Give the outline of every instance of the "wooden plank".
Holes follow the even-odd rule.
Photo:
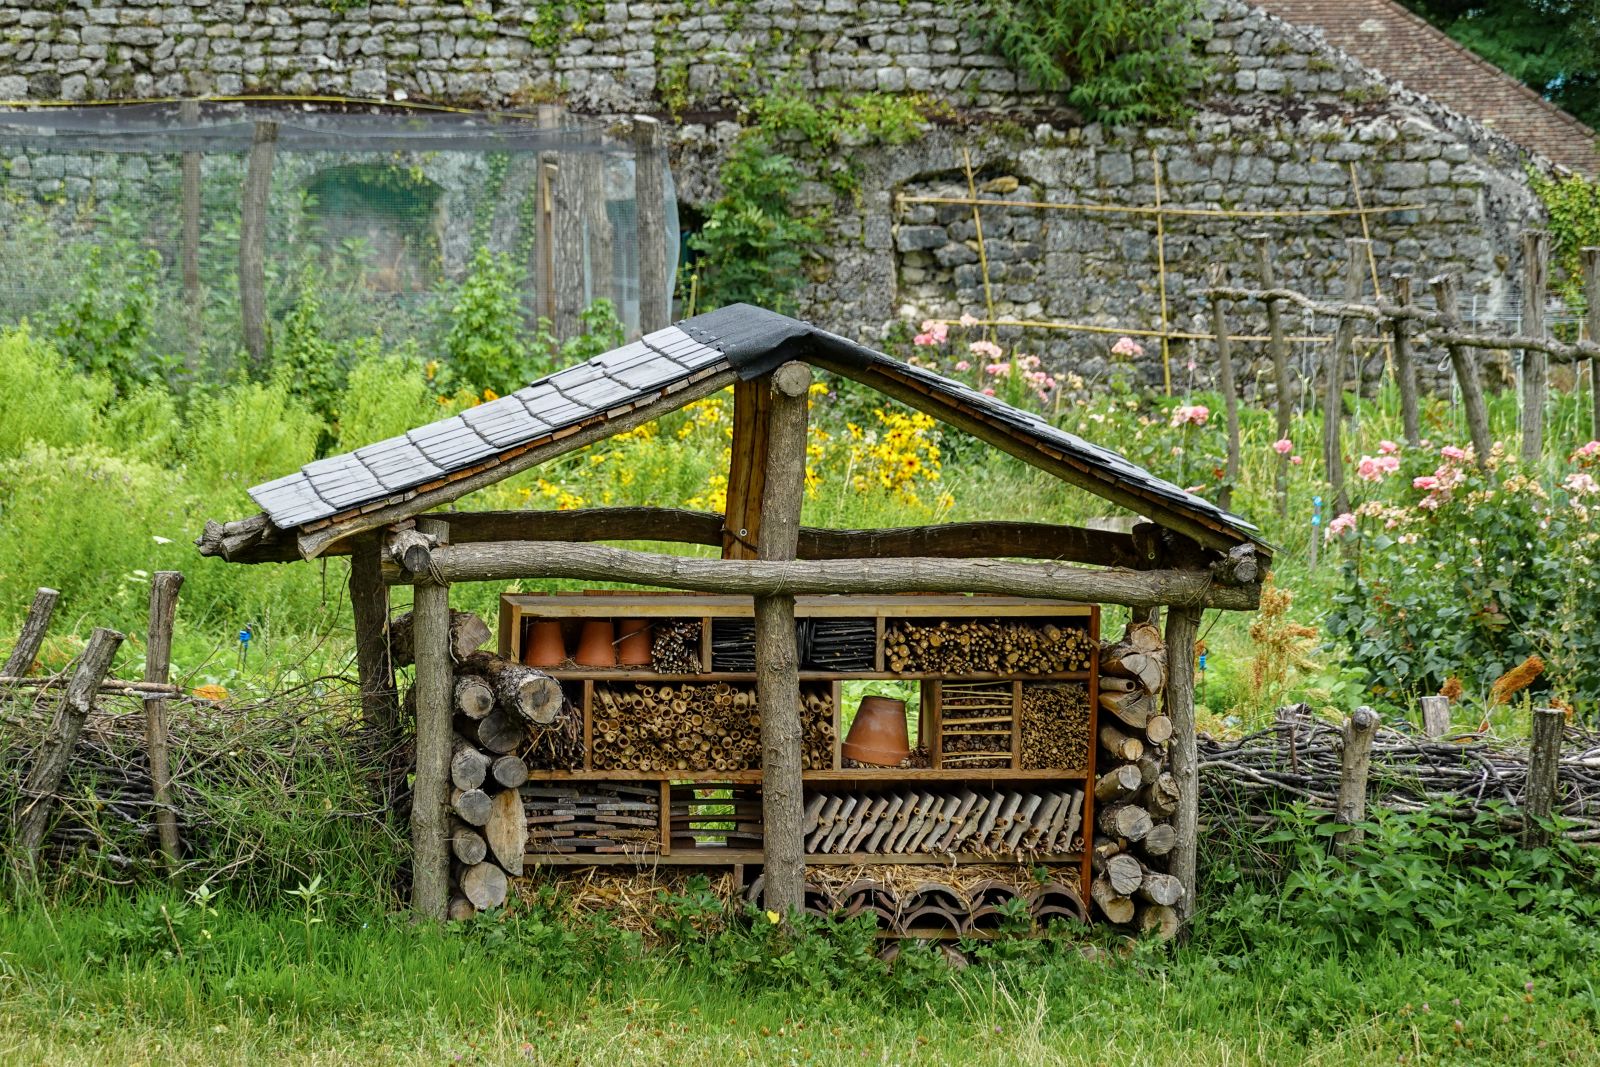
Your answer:
[[[768,380],[764,378],[737,381],[734,386],[734,409],[725,513],[718,539],[724,559],[752,559],[757,558],[772,405]]]
[[[170,753],[166,700],[160,696],[145,699],[147,757],[156,807],[155,818],[161,850],[169,866],[178,862],[181,846],[175,812],[172,807]],[[146,649],[145,681],[163,686],[169,682],[173,634],[178,594],[184,579],[178,571],[158,571],[152,576]]]
[[[644,868],[652,866],[713,866],[762,863],[762,853],[760,849],[732,848],[714,845],[701,845],[693,848],[680,848],[669,855],[651,852],[628,854],[600,853],[524,853],[525,867],[630,866]],[[888,858],[884,853],[854,852],[833,854],[825,853],[807,854],[804,858],[806,866],[847,866],[889,863],[915,865],[1011,865],[1022,871],[1036,865],[1076,865],[1083,860],[1079,852],[1024,855],[1022,859],[986,854],[900,853]]]
[[[992,615],[1090,617],[1096,605],[1080,601],[994,594],[909,593],[817,594],[796,595],[796,617],[844,617],[881,616],[978,617]],[[607,606],[624,608],[628,615],[743,617],[752,616],[751,598],[747,595],[676,591],[588,590],[545,593],[502,593],[502,603],[518,604],[527,614],[542,617],[579,617],[595,615],[596,597],[607,597]]]
[[[807,783],[832,782],[946,781],[959,782],[1035,781],[1081,781],[1088,777],[1088,768],[1056,768],[1015,770],[1008,768],[851,768],[838,770],[811,770],[802,772],[802,780]],[[749,784],[762,782],[762,771],[649,771],[596,769],[590,770],[529,770],[529,781],[533,783],[580,781],[624,781]]]
[[[1169,871],[1184,883],[1184,894],[1178,909],[1180,917],[1187,922],[1194,914],[1198,836],[1198,780],[1197,735],[1194,704],[1194,649],[1202,613],[1195,608],[1171,607],[1168,613],[1165,636],[1168,658],[1168,676],[1165,697],[1166,712],[1173,725],[1170,753],[1172,771],[1182,789],[1175,825],[1178,840],[1170,855]],[[1092,791],[1086,791],[1084,830],[1086,837],[1094,823],[1090,822]]]
[[[415,586],[413,613],[416,703],[416,762],[411,819],[413,858],[412,908],[425,918],[444,919],[448,902],[449,854],[448,837],[449,767],[452,745],[453,672],[449,647],[449,585],[428,583]],[[448,540],[448,525],[436,519],[421,519],[417,529],[443,543]]]
[[[399,705],[389,644],[389,594],[382,577],[384,539],[377,531],[353,539],[349,593],[352,605],[358,678],[364,722],[388,746],[398,741]]]

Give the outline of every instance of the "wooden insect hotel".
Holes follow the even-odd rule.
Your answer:
[[[401,736],[414,722],[416,760],[411,803],[414,908],[428,916],[461,915],[505,900],[507,880],[541,867],[687,865],[732,867],[752,900],[768,909],[873,912],[887,934],[977,934],[1025,906],[1035,918],[1102,919],[1171,934],[1192,908],[1197,828],[1193,650],[1202,609],[1254,610],[1270,551],[1250,524],[1029,413],[805,323],[740,304],[674,324],[481,406],[251,489],[262,514],[205,527],[200,552],[247,564],[349,554],[363,708],[373,728]],[[1128,533],[1002,520],[868,531],[801,526],[809,384],[813,367],[857,381],[1143,517]],[[448,505],[471,492],[733,386],[734,435],[725,514],[638,507],[565,511],[459,512]],[[448,607],[452,583],[550,578],[626,583],[665,591],[502,595],[497,652],[478,651],[492,636],[481,620]],[[604,546],[608,540],[720,546],[720,560]],[[1129,605],[1134,621],[1116,639],[1101,641],[1102,604]],[[387,587],[414,585],[414,611],[391,621]],[[963,867],[992,872],[998,864],[1016,876],[948,884]],[[853,877],[878,865],[905,865],[906,879]],[[394,670],[415,663],[414,683],[401,700]],[[911,700],[915,714],[881,692],[853,701],[876,684]]]

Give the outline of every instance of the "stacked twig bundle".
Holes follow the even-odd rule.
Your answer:
[[[801,661],[803,666],[811,669],[835,671],[870,671],[874,668],[876,635],[876,623],[871,619],[829,618],[808,619],[804,630]]]
[[[808,854],[898,854],[935,853],[973,855],[1054,855],[1079,848],[1083,792],[1073,789],[978,790],[932,786],[927,788],[907,787],[881,793],[819,792],[809,795],[803,826]]]
[[[520,791],[528,827],[528,848],[531,853],[653,854],[660,851],[660,788],[654,783],[592,783],[572,784],[544,782],[525,785]]]
[[[1076,682],[1056,684],[1025,684],[1022,691],[1021,756],[1023,769],[1062,768],[1082,768],[1088,765],[1090,738],[1090,714],[1087,685]]]
[[[1087,669],[1096,650],[1086,630],[1078,627],[996,620],[939,621],[935,623],[900,622],[885,634],[886,665],[893,672],[948,674],[1001,673],[1063,673]]]
[[[582,711],[569,693],[555,721],[548,727],[531,733],[525,746],[519,753],[530,770],[572,770],[583,768],[585,754],[583,736]]]
[[[655,623],[652,647],[652,670],[664,674],[692,674],[701,672],[701,624],[699,620],[672,620]]]
[[[1272,808],[1297,800],[1329,811],[1335,809],[1340,781],[1342,742],[1340,727],[1316,717],[1305,704],[1279,708],[1274,726],[1233,741],[1218,741],[1202,735],[1199,741],[1202,817],[1260,826],[1272,823]],[[1412,812],[1443,801],[1441,812],[1477,813],[1494,801],[1521,808],[1528,774],[1528,749],[1496,738],[1468,734],[1434,740],[1380,724],[1373,739],[1369,777],[1372,803],[1400,812]],[[1600,842],[1600,736],[1569,726],[1559,764],[1556,812],[1571,823],[1566,836],[1577,842]]]
[[[652,771],[734,771],[752,769],[760,766],[760,716],[754,686],[713,683],[595,685],[592,736],[594,765],[597,769]],[[831,694],[825,689],[803,689],[804,767],[819,769],[831,766],[834,730]]]
[[[1008,682],[945,682],[940,685],[940,729],[941,761],[943,766],[968,769],[1006,768],[1011,765],[1015,713],[1012,684]]]
[[[1093,840],[1091,898],[1102,915],[1115,924],[1135,924],[1138,929],[1167,939],[1177,933],[1182,886],[1178,878],[1165,872],[1166,858],[1176,845],[1176,831],[1171,822],[1182,794],[1177,780],[1168,770],[1167,743],[1172,733],[1170,720],[1155,710],[1166,681],[1167,653],[1157,627],[1147,622],[1133,622],[1121,640],[1105,647],[1100,654],[1100,705],[1118,721],[1100,726],[1095,792],[1097,833]]]

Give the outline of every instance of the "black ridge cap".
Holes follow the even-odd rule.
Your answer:
[[[802,321],[748,304],[733,304],[677,323],[678,328],[723,353],[743,380],[758,377],[791,360],[824,355],[839,364],[861,370],[880,365],[907,373],[951,398],[957,398],[984,412],[991,418],[1058,447],[1093,466],[1108,478],[1134,485],[1178,508],[1223,524],[1237,536],[1270,549],[1255,525],[1141,468],[1118,453],[1088,441],[935,372],[906,364],[871,348]]]

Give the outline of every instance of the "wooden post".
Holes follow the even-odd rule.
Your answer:
[[[556,171],[554,191],[554,325],[556,338],[563,340],[580,335],[582,329],[581,314],[585,307],[588,276],[585,233],[586,228],[585,201],[594,194],[587,182],[588,163],[594,159],[591,153],[569,153],[562,154]]]
[[[200,283],[199,252],[201,212],[201,152],[187,149],[181,156],[181,242],[180,261],[185,304],[189,318],[189,349],[184,360],[191,373],[197,369],[200,345],[203,339],[202,306]],[[196,127],[200,120],[199,100],[185,99],[179,103],[179,121],[186,128]]]
[[[1585,320],[1587,337],[1592,341],[1600,341],[1600,247],[1586,246],[1580,252],[1586,308]],[[1590,358],[1591,405],[1592,409],[1591,439],[1600,439],[1600,359]]]
[[[1560,708],[1539,707],[1534,709],[1530,746],[1528,774],[1523,801],[1524,830],[1523,839],[1526,847],[1535,848],[1549,843],[1550,835],[1540,821],[1547,819],[1555,809],[1559,775],[1560,750],[1566,713]]]
[[[1523,358],[1523,374],[1521,460],[1529,468],[1536,467],[1542,456],[1545,407],[1548,395],[1548,355],[1540,350],[1526,349]],[[1522,236],[1523,267],[1524,335],[1543,340],[1545,330],[1544,309],[1548,248],[1547,236],[1544,231],[1526,231]]]
[[[613,231],[608,211],[606,167],[608,156],[592,151],[578,154],[583,168],[583,200],[581,208],[584,221],[585,285],[584,302],[586,306],[594,300],[605,298],[611,300],[619,317],[624,314],[615,277]]]
[[[242,196],[239,242],[239,288],[243,343],[255,371],[265,370],[268,351],[266,323],[265,250],[272,175],[278,131],[277,122],[259,121],[254,124],[252,144],[248,156]]]
[[[452,722],[453,682],[449,643],[449,585],[422,581],[420,575],[414,590],[413,626],[416,702],[416,764],[411,815],[413,854],[412,908],[422,916],[443,920],[448,905],[450,766],[453,739]],[[448,537],[448,524],[438,519],[418,519],[416,529],[444,544]]]
[[[1281,301],[1269,298],[1266,302],[1276,396],[1276,428],[1278,441],[1290,436],[1292,421],[1292,406],[1289,361],[1289,344],[1283,327]],[[1274,289],[1277,283],[1267,234],[1255,234],[1254,238],[1257,248],[1260,282],[1263,289]],[[1275,484],[1278,513],[1280,517],[1287,516],[1288,506],[1287,482],[1291,456],[1281,453],[1278,457]]]
[[[1488,419],[1476,357],[1472,350],[1459,346],[1447,346],[1460,391],[1470,437],[1476,453],[1476,462],[1480,467],[1486,463],[1492,448]],[[1434,294],[1438,310],[1448,330],[1454,330],[1459,324],[1457,305],[1457,277],[1450,272],[1430,279],[1429,285]]]
[[[1195,648],[1202,612],[1199,608],[1173,605],[1168,608],[1165,634],[1168,662],[1165,708],[1172,725],[1170,747],[1171,771],[1182,789],[1174,822],[1177,840],[1170,855],[1169,872],[1180,880],[1183,886],[1183,895],[1178,907],[1179,917],[1186,921],[1194,916],[1198,835],[1198,776],[1197,735],[1194,705],[1195,668]]]
[[[1349,501],[1344,476],[1342,445],[1343,380],[1346,356],[1354,357],[1355,319],[1340,318],[1325,366],[1323,454],[1325,470],[1329,481],[1335,516],[1349,511]],[[1344,291],[1344,303],[1353,304],[1360,300],[1365,280],[1366,242],[1358,237],[1346,240],[1347,257]]]
[[[382,572],[384,544],[381,534],[373,532],[351,539],[350,593],[355,634],[355,650],[363,717],[366,727],[377,734],[385,747],[397,742],[399,708],[388,636],[389,600]]]
[[[1238,403],[1234,381],[1230,341],[1226,327],[1224,302],[1219,298],[1212,301],[1212,327],[1216,340],[1218,361],[1219,387],[1223,395],[1227,427],[1227,445],[1223,485],[1218,495],[1218,505],[1226,510],[1230,508],[1233,487],[1238,477],[1240,458],[1240,433]],[[1211,282],[1214,287],[1225,284],[1227,275],[1226,264],[1216,264],[1211,270]]]
[[[1165,254],[1165,213],[1162,209],[1163,199],[1162,164],[1156,150],[1153,146],[1151,150],[1156,229],[1157,274],[1161,336],[1160,341],[1165,396],[1172,396],[1168,303]],[[994,317],[991,311],[990,318]]]
[[[786,918],[802,910],[804,884],[802,750],[803,744],[793,595],[772,595],[754,599],[757,697],[761,720],[763,849],[766,908]],[[781,366],[771,375],[772,405],[759,549],[763,560],[789,561],[796,558],[803,497],[810,369],[805,363],[793,362]]]
[[[1417,447],[1421,440],[1416,369],[1411,349],[1408,321],[1397,317],[1391,324],[1398,390],[1400,394],[1404,438],[1409,446]],[[1412,276],[1398,273],[1391,278],[1396,302],[1402,308],[1412,304]]]
[[[169,737],[166,699],[160,695],[145,697],[146,743],[160,847],[169,865],[177,865],[181,848],[175,811],[172,805]],[[184,579],[179,571],[158,571],[153,577],[151,587],[144,681],[165,685],[169,680],[173,634],[178,594]]]
[[[734,411],[722,541],[722,557],[726,559],[754,559],[758,554],[772,398],[772,391],[767,380],[740,380],[734,384]]]
[[[1425,696],[1420,698],[1421,723],[1424,735],[1431,739],[1443,736],[1449,732],[1451,725],[1450,699],[1443,696]]]
[[[1369,706],[1359,706],[1342,728],[1343,747],[1341,758],[1341,773],[1335,820],[1351,828],[1335,833],[1335,846],[1341,849],[1362,839],[1363,831],[1358,824],[1365,818],[1367,789],[1372,745],[1379,717]]]
[[[662,129],[658,120],[644,115],[635,115],[633,119],[633,139],[635,158],[635,203],[640,275],[639,320],[640,332],[645,334],[664,328],[669,324],[671,312],[669,304],[670,285],[665,210],[664,154],[662,150]]]
[[[55,607],[60,595],[58,591],[47,587],[42,587],[37,590],[25,622],[0,675],[7,677],[24,677],[31,671],[48,628]]]
[[[106,628],[95,628],[51,723],[22,791],[24,806],[17,819],[17,839],[29,871],[37,871],[38,852],[47,833],[54,800],[98,690],[124,637],[122,633]]]

